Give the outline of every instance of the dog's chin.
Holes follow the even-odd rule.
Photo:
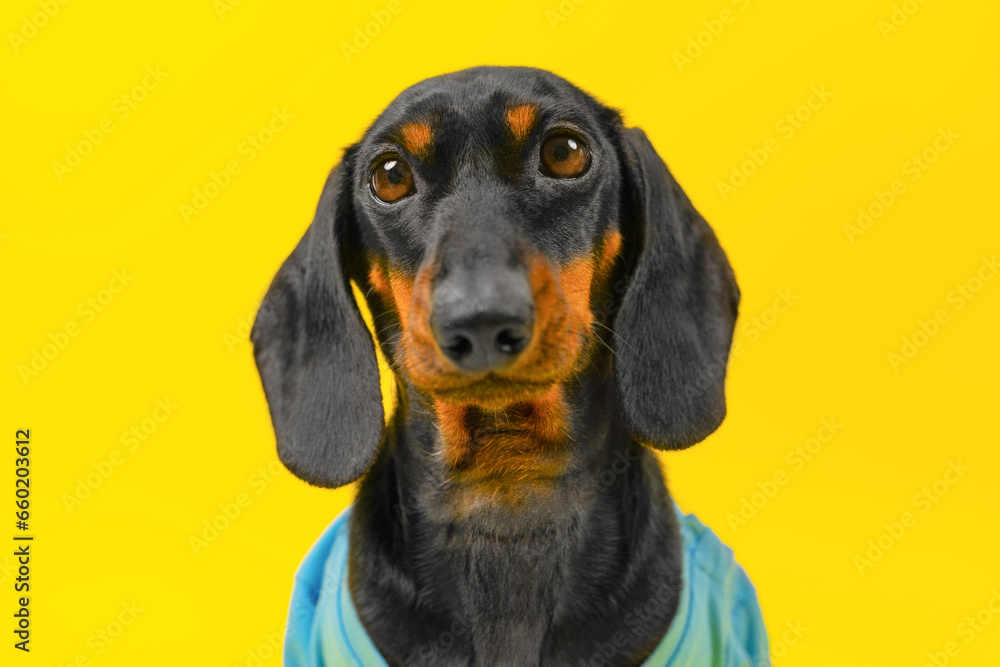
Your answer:
[[[424,388],[438,400],[449,405],[478,407],[487,410],[499,410],[515,404],[533,402],[543,397],[551,391],[555,384],[553,380],[536,381],[524,379],[509,379],[491,374],[479,379],[473,380],[463,385],[441,388]]]

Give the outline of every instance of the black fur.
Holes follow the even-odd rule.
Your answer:
[[[378,370],[373,343],[350,291],[344,247],[356,241],[350,186],[351,160],[349,154],[327,179],[313,223],[274,279],[256,319],[251,335],[256,359],[276,432],[279,456],[284,464],[299,477],[316,486],[341,486],[358,478],[371,465],[383,432],[383,415]]]
[[[640,130],[625,130],[618,114],[553,74],[528,68],[477,68],[425,81],[403,92],[347,154],[328,180],[313,224],[274,280],[254,327],[253,342],[283,462],[306,482],[335,487],[362,477],[351,524],[350,590],[366,630],[391,665],[579,665],[603,654],[606,665],[637,665],[655,648],[671,623],[679,599],[681,558],[678,526],[656,457],[643,444],[661,448],[688,447],[714,431],[725,416],[724,375],[739,296],[730,266],[716,239]],[[567,463],[554,480],[523,482],[523,503],[469,504],[470,484],[454,475],[440,455],[441,439],[431,394],[412,384],[398,358],[401,322],[392,304],[371,289],[367,263],[381,260],[414,273],[429,258],[494,252],[497,245],[536,248],[555,264],[594,251],[596,242],[611,229],[621,230],[624,249],[606,286],[590,296],[596,323],[588,364],[562,384],[568,411]],[[418,192],[401,206],[380,204],[369,193],[370,165],[388,149],[405,155],[394,132],[405,121],[430,118],[435,128],[434,150],[425,160],[411,159]],[[554,181],[538,175],[538,145],[549,129],[569,126],[584,136],[593,150],[590,171],[573,181]],[[368,297],[381,346],[396,371],[397,409],[384,430],[373,344],[351,295],[348,280],[354,280]],[[537,126],[521,146],[512,145],[503,135],[503,109],[525,102],[540,108]]]
[[[627,185],[630,190],[631,214],[626,216],[626,232],[639,256],[614,326],[622,344],[617,346],[616,375],[626,424],[636,438],[655,447],[667,449],[684,448],[702,440],[718,428],[725,415],[724,378],[740,295],[730,266],[711,229],[691,203],[641,130],[632,129],[621,132]]]

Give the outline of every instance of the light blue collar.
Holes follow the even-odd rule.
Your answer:
[[[675,506],[681,529],[684,558],[682,594],[674,623],[642,667],[770,667],[767,636],[755,589],[742,568],[735,562],[732,551],[693,515],[685,515]],[[387,665],[367,634],[356,612],[347,583],[349,524],[351,510],[349,506],[328,527],[310,550],[296,573],[285,636],[284,667],[320,667],[324,666],[379,667]],[[595,665],[604,664],[599,647],[595,646]]]

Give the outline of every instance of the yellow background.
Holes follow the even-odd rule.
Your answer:
[[[13,442],[15,428],[32,429],[33,636],[30,656],[12,649],[11,549],[0,550],[2,664],[69,665],[81,655],[93,665],[253,665],[282,627],[293,570],[312,542],[353,493],[310,488],[290,475],[260,476],[275,459],[273,433],[245,334],[267,283],[310,221],[326,174],[340,153],[402,88],[427,76],[479,64],[526,64],[554,70],[625,113],[628,124],[642,126],[726,247],[744,295],[728,383],[729,415],[718,432],[691,450],[663,456],[673,494],[731,545],[758,587],[778,666],[921,665],[955,641],[954,665],[998,665],[1000,616],[969,637],[958,625],[987,605],[1000,580],[997,328],[1000,280],[987,281],[961,309],[948,292],[967,283],[1000,248],[996,202],[1000,57],[996,2],[909,0],[890,33],[894,0],[832,3],[710,0],[695,3],[445,2],[410,0],[348,61],[343,49],[388,2],[267,3],[259,0],[166,3],[69,1],[33,33],[24,23],[43,10],[36,0],[9,0],[2,11],[3,159],[0,163],[3,345],[2,543],[13,533]],[[844,229],[898,178],[906,190],[852,243]],[[717,185],[771,137],[779,148],[724,201]],[[106,118],[114,129],[60,182],[53,167]],[[233,159],[240,172],[187,223],[180,209]],[[888,358],[942,308],[947,320],[908,362],[894,369]],[[862,574],[856,562],[905,511],[917,521]],[[179,407],[132,452],[120,439],[167,398]],[[17,371],[71,322],[80,329],[27,384]],[[251,503],[197,554],[189,541],[241,494]],[[903,169],[947,128],[959,136],[915,182]],[[844,426],[797,471],[786,455],[816,435],[825,417]],[[954,484],[924,514],[914,496],[944,476],[951,460],[969,468]],[[775,124],[807,102],[813,85],[832,94],[789,138]],[[252,161],[239,147],[269,124],[275,109],[295,116]],[[70,513],[64,499],[117,451],[119,465]],[[167,73],[122,120],[120,98],[142,84],[148,67]],[[87,306],[123,268],[133,279],[88,321]],[[109,646],[98,639],[132,602],[143,609]],[[744,499],[761,505],[745,525],[730,526]],[[676,64],[690,39],[706,44],[688,64]],[[756,494],[782,472],[787,480],[770,499]],[[791,306],[769,313],[780,289],[796,297]],[[14,49],[10,34],[33,34]]]

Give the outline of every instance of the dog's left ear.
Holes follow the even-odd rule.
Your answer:
[[[615,373],[625,425],[640,442],[662,449],[684,448],[702,440],[719,427],[726,413],[724,383],[727,363],[739,301],[739,292],[731,267],[711,228],[696,210],[640,129],[619,129],[625,178],[623,231],[624,250],[630,273],[614,326],[617,335]]]
[[[351,194],[352,151],[347,151],[341,163],[329,175],[312,224],[276,275],[259,310],[251,334],[255,356],[273,422],[280,460],[297,476],[316,486],[335,487],[355,481],[369,468],[377,454],[385,425],[374,344],[351,292],[350,278],[359,272],[364,253],[359,251]]]

